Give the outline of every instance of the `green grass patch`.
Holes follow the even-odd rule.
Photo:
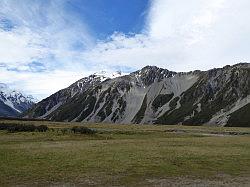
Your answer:
[[[68,185],[127,186],[144,185],[149,187],[148,179],[157,179],[187,177],[203,179],[215,178],[219,175],[226,175],[233,177],[250,176],[250,136],[246,134],[250,131],[248,128],[222,128],[198,127],[134,125],[88,124],[81,125],[95,131],[95,134],[76,134],[67,130],[75,126],[82,126],[78,123],[29,122],[26,123],[46,124],[50,129],[46,132],[27,132],[9,133],[5,131],[0,131],[0,186],[8,186],[23,185],[32,186],[37,184],[46,186],[51,185]],[[227,132],[247,133],[243,136],[228,136]],[[224,136],[213,136],[220,134]],[[8,120],[3,123],[9,123]]]

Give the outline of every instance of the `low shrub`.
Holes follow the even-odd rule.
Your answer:
[[[13,132],[11,133],[18,132],[36,132],[34,131],[42,132],[46,132],[48,129],[49,128],[45,125],[36,126],[34,125],[16,124],[8,124],[0,123],[0,130],[7,130],[9,132]]]
[[[86,127],[82,127],[74,126],[76,127],[72,127],[71,130],[72,132],[76,134],[76,133],[83,134],[94,134],[97,132],[94,130],[90,129]]]
[[[49,128],[45,125],[39,125],[41,126],[37,126],[36,129],[38,132],[46,132],[48,129]]]

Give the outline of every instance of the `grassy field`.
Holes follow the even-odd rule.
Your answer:
[[[45,132],[29,132],[9,133],[6,131],[0,131],[0,186],[104,186],[217,186],[234,186],[238,185],[243,186],[250,186],[250,128],[232,128],[200,127],[132,125],[91,124],[69,123],[65,123],[21,121],[14,121],[2,120],[0,123],[20,123],[40,125],[43,124],[49,126],[49,131]],[[66,129],[77,125],[83,125],[98,132],[93,135],[88,135],[74,134]]]

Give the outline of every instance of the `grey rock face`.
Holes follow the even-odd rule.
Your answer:
[[[249,112],[250,96],[250,65],[246,63],[204,71],[196,71],[184,73],[179,73],[160,68],[153,66],[146,66],[140,70],[127,75],[111,79],[94,75],[81,79],[67,88],[56,93],[40,102],[27,112],[26,117],[42,118],[61,121],[73,121],[119,123],[158,124],[178,124],[193,125],[250,126],[249,121],[249,117],[245,117],[241,122],[242,116]],[[240,125],[235,124],[237,120]]]

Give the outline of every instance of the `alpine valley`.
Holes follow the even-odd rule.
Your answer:
[[[222,68],[212,69],[207,71],[175,72],[153,66],[147,66],[138,71],[132,73],[128,75],[111,77],[95,74],[77,81],[69,87],[59,91],[38,103],[23,115],[27,118],[32,118],[47,119],[55,121],[59,121],[96,122],[126,124],[134,123],[137,124],[165,124],[172,125],[177,124],[192,125],[231,126],[250,126],[250,64],[246,63],[241,63],[231,66],[226,66]]]

